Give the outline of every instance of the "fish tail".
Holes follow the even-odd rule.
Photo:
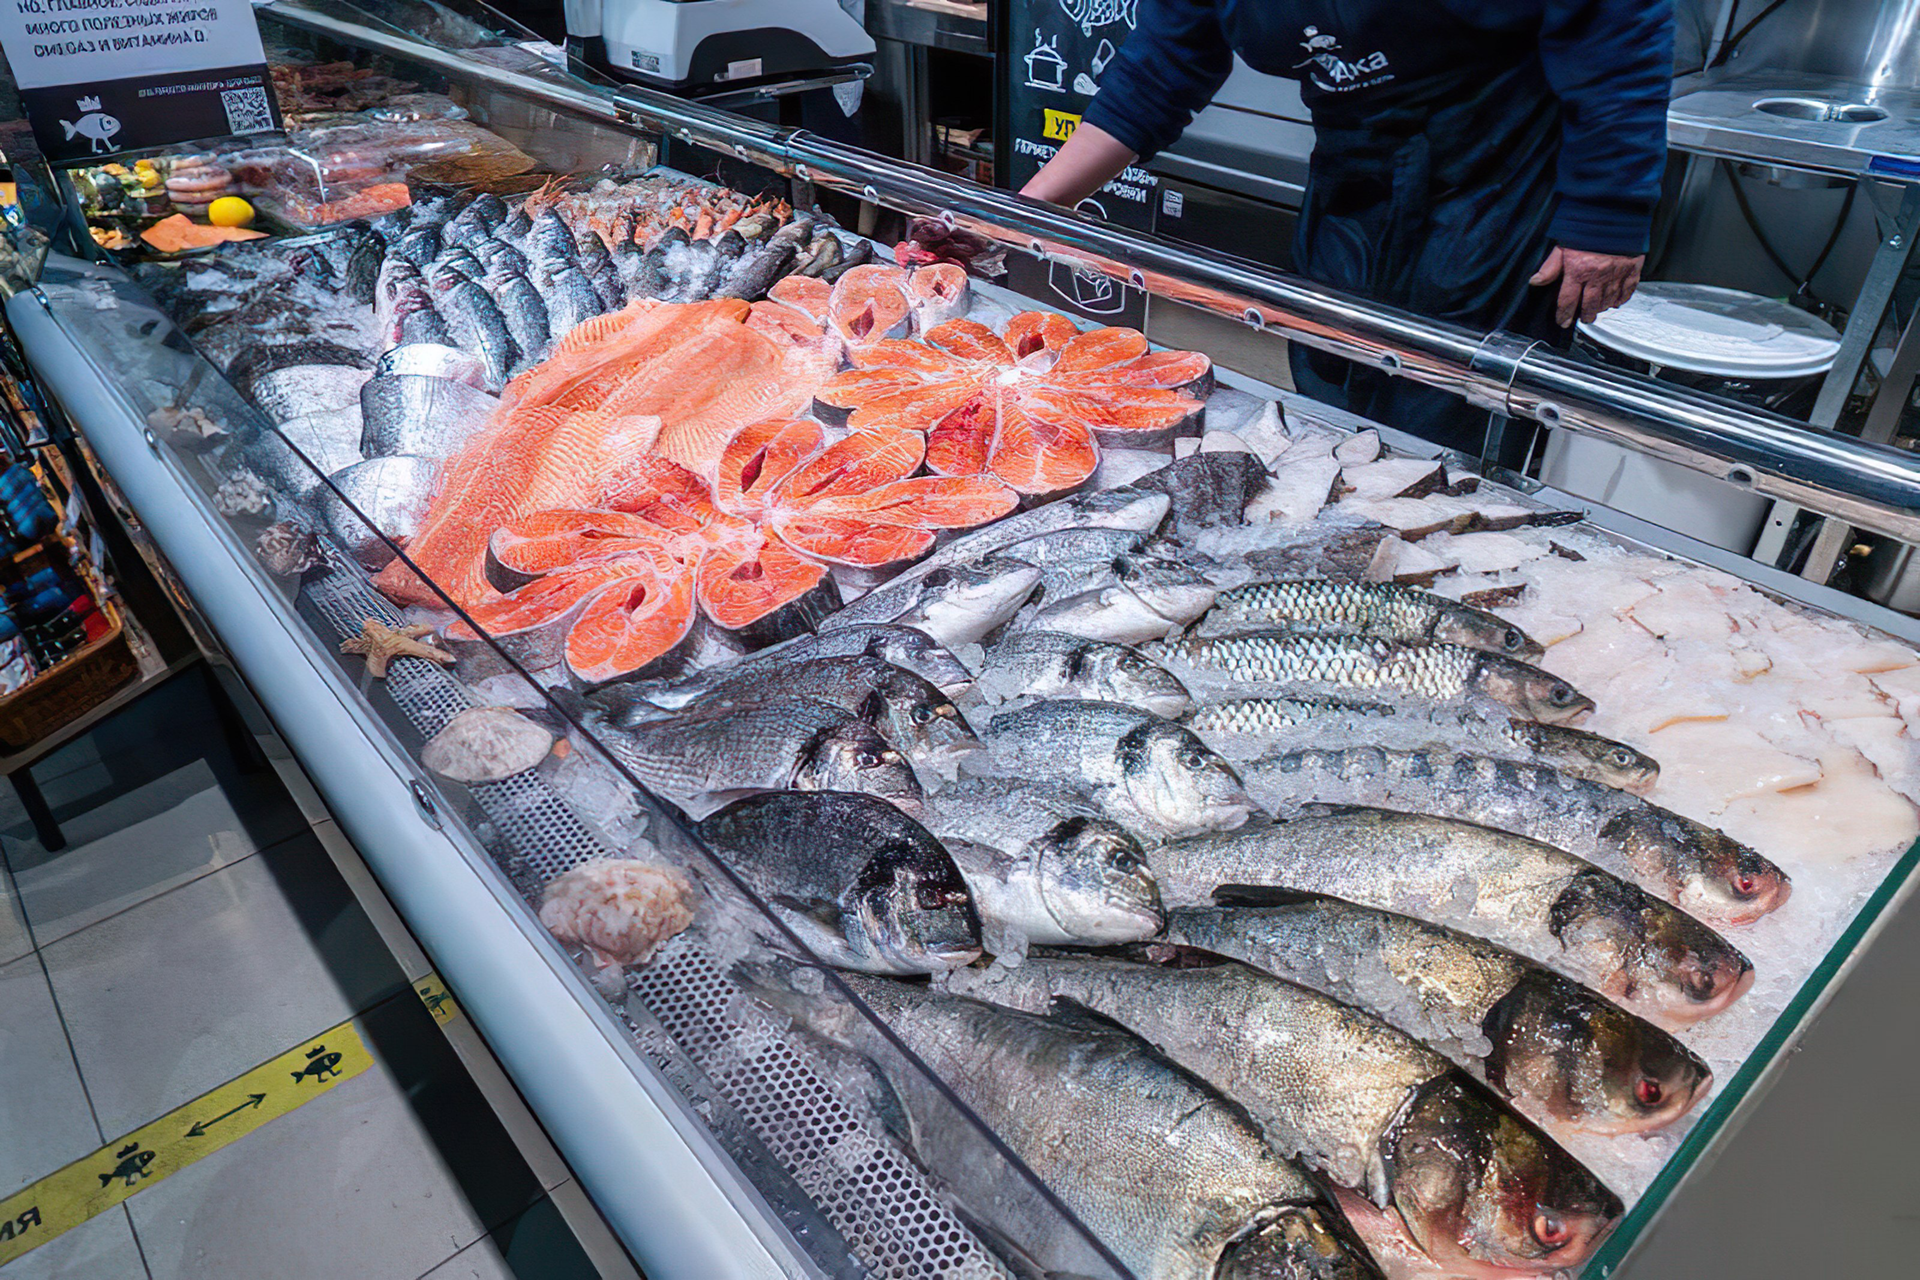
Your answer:
[[[79,132],[76,126],[70,122],[64,120],[60,121],[65,133],[66,140],[72,140]]]

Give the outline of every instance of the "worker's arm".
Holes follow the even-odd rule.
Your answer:
[[[1148,158],[1180,137],[1197,111],[1209,103],[1231,70],[1233,55],[1218,22],[1215,0],[1140,0],[1137,25],[1100,77],[1100,89],[1072,137],[1022,190],[1025,195],[1070,205],[1093,193],[1137,158]]]
[[[1557,175],[1558,205],[1550,230],[1557,247],[1535,279],[1559,284],[1558,317],[1564,326],[1577,317],[1589,320],[1628,299],[1638,283],[1666,162],[1666,128],[1673,55],[1674,23],[1672,0],[1545,0],[1540,5],[1541,56],[1544,72],[1563,109],[1563,135]]]
[[[1021,194],[1041,200],[1072,207],[1104,186],[1137,158],[1134,151],[1099,127],[1083,122],[1059,150],[1022,189]]]
[[[1674,24],[1672,0],[1441,0],[1461,20],[1486,29],[1537,31],[1543,72],[1563,111],[1562,142],[1557,171],[1557,208],[1549,230],[1555,246],[1531,283],[1558,286],[1558,319],[1564,327],[1578,318],[1590,320],[1629,299],[1639,280],[1665,164],[1666,111],[1670,87]]]

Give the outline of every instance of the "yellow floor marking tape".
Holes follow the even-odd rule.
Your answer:
[[[436,973],[430,972],[413,984],[416,992],[437,1024],[445,1024],[459,1016],[461,1011],[450,991]]]
[[[0,1201],[0,1266],[77,1226],[373,1066],[373,1059],[350,1020],[330,1029]]]

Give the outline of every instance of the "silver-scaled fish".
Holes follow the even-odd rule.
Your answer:
[[[974,676],[952,652],[922,631],[892,624],[854,624],[800,637],[722,666],[711,667],[681,679],[636,681],[604,688],[592,697],[617,713],[633,706],[637,712],[623,720],[615,714],[615,724],[632,723],[653,718],[653,709],[679,709],[718,686],[746,674],[783,669],[787,664],[832,657],[860,656],[875,657],[919,675],[952,697],[968,690]]]
[[[1311,894],[1272,907],[1180,908],[1168,912],[1165,941],[1235,959],[1375,1014],[1472,1071],[1538,1123],[1553,1127],[1612,1135],[1658,1130],[1685,1115],[1711,1085],[1711,1071],[1670,1034],[1564,977],[1484,940],[1406,917]]]
[[[944,693],[917,674],[868,655],[826,658],[759,667],[723,682],[687,705],[686,712],[694,714],[749,707],[790,698],[813,698],[861,715],[918,768],[940,768],[955,757],[980,745],[961,713]]]
[[[1030,625],[1117,643],[1140,643],[1161,638],[1201,616],[1215,600],[1216,588],[1200,572],[1180,562],[1150,555],[1121,555],[1108,560],[1058,563],[1043,570],[1041,606]]]
[[[1343,808],[1149,850],[1168,906],[1212,905],[1226,901],[1259,903],[1262,887],[1322,894],[1456,928],[1550,965],[1665,1027],[1684,1026],[1723,1011],[1753,984],[1751,962],[1706,925],[1578,857],[1523,837],[1452,819],[1360,808]]]
[[[1308,1176],[1273,1151],[1241,1110],[1132,1034],[1107,1021],[1070,1009],[1039,1016],[899,982],[851,975],[845,983],[1131,1273],[1145,1280],[1374,1280],[1379,1275]],[[950,1097],[913,1069],[852,1004],[754,982],[758,994],[811,1033],[873,1065],[891,1087],[898,1128],[920,1162],[955,1190],[990,1231],[1022,1254],[1021,1274],[1106,1275],[1113,1268],[1076,1233],[1065,1228],[1050,1198],[992,1154],[979,1135],[956,1121]]]
[[[1093,528],[1147,532],[1159,527],[1171,507],[1167,495],[1115,489],[1077,494],[1015,513],[997,521],[957,536],[899,574],[895,582],[917,578],[939,568],[975,561],[1035,536],[1072,529]]]
[[[1199,634],[1225,634],[1264,627],[1367,635],[1387,639],[1452,643],[1535,663],[1546,650],[1523,631],[1493,614],[1423,590],[1392,583],[1356,583],[1317,579],[1293,579],[1249,584],[1224,591],[1195,629]]]
[[[963,878],[937,839],[895,807],[869,796],[834,792],[785,792],[756,796],[737,801],[700,822],[696,829],[703,842],[787,923],[816,956],[834,966],[881,973],[934,973],[969,963],[981,954],[978,918]]]
[[[1428,813],[1475,822],[1551,844],[1635,880],[1699,918],[1718,925],[1747,925],[1783,905],[1792,891],[1789,879],[1778,866],[1730,836],[1632,795],[1561,773],[1545,766],[1438,749],[1400,751],[1356,747],[1336,750],[1308,749],[1281,753],[1243,766],[1242,772],[1254,796],[1275,813],[1313,802],[1358,804]]]
[[[1132,647],[1041,629],[1025,629],[1009,632],[987,651],[979,678],[982,694],[998,701],[1020,696],[1047,698],[1075,698],[1120,703],[1171,718],[1184,713],[1192,703],[1189,693],[1176,677]]]
[[[1642,795],[1651,790],[1659,777],[1659,762],[1630,746],[1581,729],[1501,716],[1486,717],[1467,707],[1449,716],[1437,705],[1429,717],[1410,716],[1407,708],[1391,703],[1348,698],[1304,696],[1229,699],[1196,707],[1185,723],[1212,746],[1235,759],[1264,753],[1264,747],[1249,751],[1245,740],[1300,737],[1314,742],[1314,734],[1296,731],[1321,729],[1351,718],[1391,719],[1391,725],[1382,725],[1379,733],[1411,747],[1459,733],[1476,749],[1500,757],[1535,761],[1577,778]]]
[[[1107,815],[1145,840],[1232,829],[1244,823],[1253,809],[1235,770],[1188,731],[1171,721],[1136,709],[1096,701],[1058,700],[1038,703],[993,717],[984,735],[995,767],[1012,776],[1030,780],[1068,779],[1089,792]]]
[[[1143,940],[1154,935],[1163,923],[1158,889],[1139,842],[1078,794],[1051,785],[982,777],[944,787],[927,798],[923,821],[944,842],[973,889],[991,951],[997,928],[1036,943],[1101,945]]]
[[[1164,646],[1164,655],[1178,673],[1183,666],[1239,683],[1299,685],[1393,693],[1436,700],[1458,700],[1480,693],[1528,718],[1550,723],[1567,723],[1592,710],[1595,704],[1565,681],[1517,660],[1453,644],[1383,640],[1374,637],[1303,634],[1278,629],[1225,636],[1185,637]]]
[[[789,789],[859,791],[915,808],[923,793],[908,761],[859,715],[812,699],[793,699],[704,715],[683,714],[634,726],[624,732],[602,734],[613,754],[647,786],[683,804],[745,791]]]
[[[1118,1022],[1246,1108],[1273,1144],[1338,1185],[1360,1191],[1376,1206],[1393,1212],[1440,1267],[1501,1267],[1536,1274],[1578,1267],[1616,1220],[1623,1206],[1588,1170],[1441,1056],[1371,1015],[1238,963],[1182,969],[1105,960],[1028,957],[1018,968],[954,974],[948,988],[1036,1013],[1064,999]]]
[[[949,648],[978,641],[1018,611],[1040,579],[1040,571],[1031,565],[990,555],[978,561],[951,564],[918,576],[901,575],[842,608],[819,625],[822,632],[856,624],[883,623],[917,628]]]

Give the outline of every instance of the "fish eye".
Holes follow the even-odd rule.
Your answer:
[[[1191,746],[1182,748],[1177,759],[1185,766],[1196,769],[1204,767],[1207,762],[1204,754],[1200,749]]]
[[[1540,1244],[1550,1250],[1558,1249],[1572,1240],[1573,1230],[1559,1215],[1544,1209],[1536,1211],[1532,1223],[1532,1233]]]
[[[1115,870],[1125,874],[1132,874],[1141,869],[1142,861],[1130,851],[1122,849],[1116,852],[1111,859],[1111,864]]]
[[[1549,693],[1549,701],[1556,706],[1566,706],[1575,701],[1577,695],[1572,686],[1562,683],[1553,686]]]
[[[911,710],[910,717],[915,724],[926,724],[934,718],[935,713],[932,708],[925,705],[917,705]]]
[[[1613,765],[1623,768],[1630,767],[1634,762],[1634,753],[1623,747],[1616,747],[1609,754],[1609,760]]]
[[[1519,651],[1525,647],[1525,636],[1516,628],[1508,628],[1504,633],[1502,642],[1505,648],[1511,651]]]
[[[1664,1093],[1662,1086],[1657,1080],[1643,1076],[1635,1083],[1635,1096],[1644,1107],[1656,1107],[1662,1100]]]
[[[856,752],[854,759],[856,766],[864,769],[876,767],[880,762],[880,757],[872,751],[862,750]]]

